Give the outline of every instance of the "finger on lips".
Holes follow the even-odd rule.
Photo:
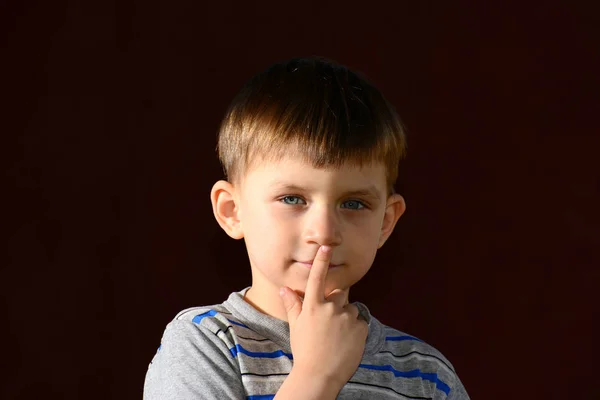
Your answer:
[[[310,270],[306,290],[305,300],[321,302],[325,301],[324,289],[325,291],[325,283],[332,251],[330,246],[321,246],[318,250],[313,262],[312,268]]]

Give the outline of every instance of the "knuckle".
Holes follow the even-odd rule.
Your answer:
[[[302,311],[305,313],[313,315],[316,313],[316,308],[314,305],[310,304],[306,304],[306,305],[302,307]]]

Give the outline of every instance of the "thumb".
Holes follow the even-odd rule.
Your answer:
[[[302,301],[299,299],[297,294],[286,286],[285,286],[280,289],[280,295],[282,299],[288,318],[288,322],[290,325],[290,329],[292,326],[295,322],[302,309]]]

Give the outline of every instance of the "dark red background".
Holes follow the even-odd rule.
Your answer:
[[[452,361],[473,399],[570,399],[599,397],[598,364],[600,180],[598,14],[592,7],[526,2],[491,6],[485,2],[401,2],[392,7],[383,3],[264,2],[260,3],[172,1],[3,2],[1,7],[2,73],[2,149],[3,225],[8,234],[2,254],[2,381],[0,395],[3,399],[140,399],[147,367],[159,344],[164,326],[184,307],[222,302],[230,292],[250,285],[250,272],[243,242],[229,239],[213,219],[209,198],[210,185],[222,177],[215,151],[217,126],[232,96],[249,76],[276,61],[299,55],[321,54],[360,70],[370,77],[396,106],[408,129],[409,157],[401,166],[398,187],[409,207],[390,240],[380,252],[370,273],[354,289],[350,299],[363,301],[382,322],[419,337],[437,347]]]

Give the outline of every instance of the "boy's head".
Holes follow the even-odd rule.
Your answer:
[[[337,288],[346,290],[363,277],[371,266],[377,250],[386,241],[405,208],[404,199],[394,192],[398,164],[405,154],[405,136],[397,114],[379,91],[361,76],[345,67],[321,58],[311,57],[276,64],[251,78],[234,99],[222,123],[218,141],[218,153],[228,181],[218,181],[212,189],[211,198],[216,219],[224,230],[235,239],[245,239],[252,269],[253,285],[247,296],[266,312],[281,317],[277,309],[268,309],[268,303],[278,296],[278,288],[285,285],[303,294],[309,269],[300,262],[312,260],[321,244],[333,246],[332,264],[342,264],[329,270],[326,287],[329,292]]]
[[[397,170],[399,161],[404,157],[406,149],[405,137],[401,123],[394,109],[377,89],[358,73],[324,58],[311,57],[295,59],[275,64],[252,78],[245,84],[232,102],[221,125],[218,141],[218,154],[227,178],[231,183],[238,184],[247,170],[257,163],[279,160],[293,151],[306,162],[317,168],[334,166],[338,167],[345,163],[360,165],[376,160],[385,166],[387,192],[391,195],[398,174]]]

